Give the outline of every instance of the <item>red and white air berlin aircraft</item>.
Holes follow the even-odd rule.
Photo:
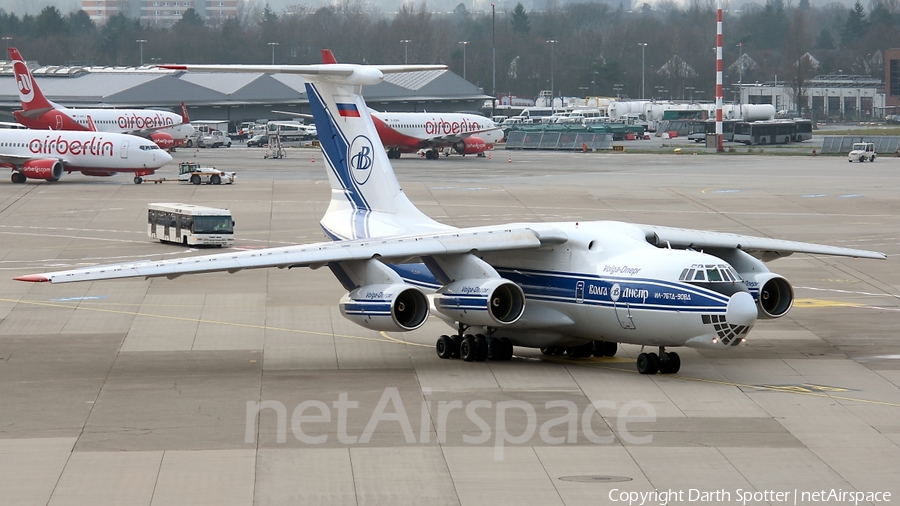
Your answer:
[[[494,144],[503,138],[503,132],[493,121],[483,116],[463,113],[403,113],[381,112],[370,110],[377,132],[391,159],[399,159],[402,153],[414,153],[424,150],[426,159],[435,159],[439,157],[439,150],[447,147],[462,155],[471,154],[482,154],[486,151],[492,149]],[[330,50],[322,50],[323,64],[338,64]]]
[[[22,129],[0,129],[0,166],[12,168],[12,183],[23,183],[28,179],[39,179],[56,182],[65,172],[80,172],[89,176],[111,176],[119,172],[135,173],[134,183],[139,184],[142,180],[141,176],[149,175],[170,161],[172,157],[155,143],[147,139],[127,134],[72,131],[57,131]]]
[[[136,109],[74,109],[66,108],[47,99],[39,88],[17,48],[8,48],[9,56],[14,68],[22,110],[13,112],[15,117],[22,125],[32,129],[87,131],[91,130],[91,118],[97,131],[130,134],[150,139],[163,149],[167,150],[183,144],[194,132],[183,103],[181,115],[163,111]]]

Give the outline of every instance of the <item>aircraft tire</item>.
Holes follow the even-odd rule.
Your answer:
[[[552,348],[553,347],[543,347],[545,348],[540,348],[541,353],[544,355],[548,356],[553,355]]]
[[[638,372],[641,374],[646,374],[650,375],[655,374],[659,371],[659,367],[660,363],[658,355],[654,353],[642,353],[638,355],[636,363]]]
[[[136,184],[141,184],[143,181],[142,177],[138,176],[135,176],[133,181],[135,185]]]
[[[502,351],[502,356],[501,360],[507,361],[511,360],[514,351],[512,341],[508,338],[500,338],[499,341]]]
[[[566,354],[571,358],[587,358],[592,355],[593,347],[593,341],[584,345],[566,348]]]
[[[605,342],[604,345],[603,356],[608,357],[612,357],[616,355],[618,348],[618,344],[614,342]]]
[[[451,338],[452,347],[451,352],[451,358],[460,358],[460,349],[462,338],[458,335],[452,335]]]
[[[452,341],[450,337],[446,335],[442,335],[436,342],[436,351],[438,356],[442,359],[448,359],[452,357],[452,353],[453,345]]]
[[[666,352],[666,359],[660,362],[659,372],[663,374],[676,374],[680,369],[681,364],[679,355],[674,352]]]
[[[476,334],[475,337],[475,341],[477,348],[478,353],[475,360],[478,361],[484,361],[488,359],[489,352],[489,348],[487,338],[482,334]]]
[[[468,335],[462,339],[460,346],[460,355],[463,360],[469,362],[475,361],[479,354],[477,345],[474,336]]]

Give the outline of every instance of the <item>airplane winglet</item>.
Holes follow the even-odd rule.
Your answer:
[[[335,57],[330,49],[322,49],[321,51],[322,55],[322,59],[324,64],[336,64],[337,62]]]
[[[16,277],[13,279],[17,281],[34,282],[49,282],[50,280],[49,278],[38,274],[34,274],[32,275],[27,275]]]

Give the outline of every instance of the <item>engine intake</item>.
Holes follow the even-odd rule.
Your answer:
[[[443,314],[455,320],[469,325],[484,326],[509,325],[516,322],[523,313],[525,305],[525,297],[521,287],[508,280],[495,278],[493,279],[473,279],[457,281],[444,286],[435,294],[435,307]]]
[[[30,179],[41,179],[49,181],[55,181],[59,180],[63,173],[63,165],[59,160],[51,159],[40,159],[27,161],[20,170],[21,174]]]
[[[752,293],[756,300],[760,319],[771,319],[780,318],[789,312],[792,307],[794,299],[793,287],[785,277],[773,273],[758,274],[755,279],[747,280]]]
[[[416,330],[424,324],[429,314],[429,306],[428,299],[422,291],[414,286],[402,284],[379,284],[364,286],[350,292],[342,298],[339,305],[342,315],[349,320],[364,327],[379,331],[409,331]]]

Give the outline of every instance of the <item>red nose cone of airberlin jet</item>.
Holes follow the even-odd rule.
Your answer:
[[[728,324],[742,326],[751,326],[756,322],[758,311],[752,296],[746,292],[738,292],[731,296],[727,305],[726,314],[726,320]]]

